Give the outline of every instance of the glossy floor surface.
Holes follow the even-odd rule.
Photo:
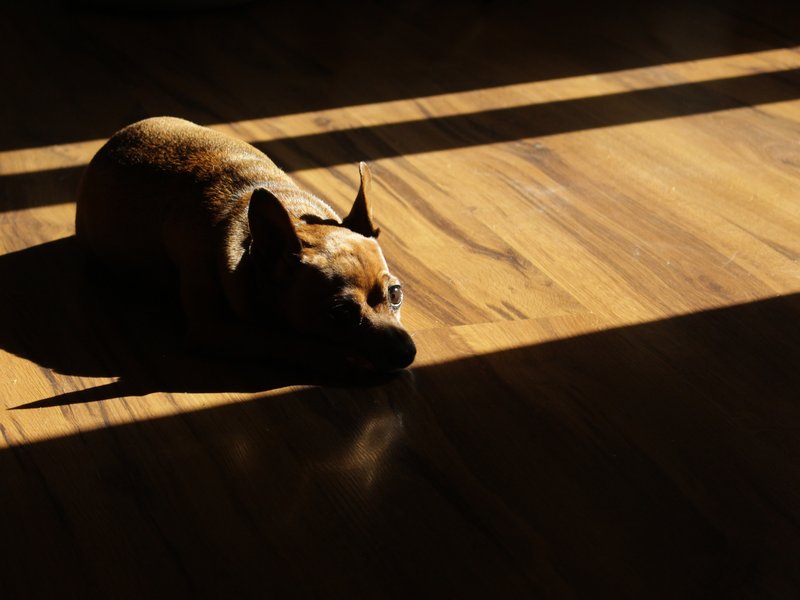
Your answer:
[[[156,13],[31,5],[2,8],[0,128],[0,507],[2,594],[6,597],[291,597],[394,598],[435,597],[798,598],[800,585],[800,10],[790,2],[578,3],[523,8],[504,2],[331,3],[321,7],[301,1],[282,5],[254,3],[207,11]],[[344,212],[354,197],[359,159],[372,164],[376,219],[387,258],[407,289],[404,320],[420,348],[414,368],[386,381],[323,381],[306,371],[204,359],[186,350],[170,290],[85,271],[72,238],[76,181],[93,154],[115,130],[140,118],[164,114],[184,117],[246,139],[268,153],[300,183]]]

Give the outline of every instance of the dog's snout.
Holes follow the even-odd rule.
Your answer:
[[[404,368],[409,366],[414,360],[416,356],[416,346],[410,335],[402,328],[393,327],[385,331],[382,337],[381,350],[371,358],[376,368],[380,370],[390,371]]]
[[[404,339],[400,345],[397,354],[398,363],[399,363],[397,368],[404,368],[410,365],[414,360],[416,356],[416,346],[412,338],[407,332],[403,331]]]

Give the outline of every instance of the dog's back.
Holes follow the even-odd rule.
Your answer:
[[[167,261],[176,265],[186,262],[181,254],[191,253],[190,261],[197,263],[200,253],[229,248],[245,234],[248,195],[257,188],[266,188],[278,197],[294,218],[312,214],[321,219],[338,220],[338,216],[324,202],[302,190],[265,155],[249,144],[178,118],[158,117],[136,122],[116,133],[94,157],[83,178],[77,203],[76,230],[78,238],[94,256],[109,264],[145,268]]]

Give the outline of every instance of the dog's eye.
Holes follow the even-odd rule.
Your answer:
[[[332,305],[330,309],[330,317],[339,325],[349,327],[357,326],[361,321],[361,308],[358,303],[349,301],[342,301]]]
[[[388,288],[388,292],[389,302],[393,310],[398,310],[403,301],[403,294],[402,289],[400,285],[393,285]]]

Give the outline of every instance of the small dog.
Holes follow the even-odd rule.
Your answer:
[[[376,239],[380,231],[374,226],[369,196],[370,172],[365,162],[359,165],[361,185],[350,213],[342,220],[324,201],[301,189],[264,154],[249,144],[179,118],[159,117],[137,122],[117,132],[96,154],[83,176],[77,200],[76,234],[81,245],[107,269],[130,268],[149,272],[172,266],[179,279],[181,299],[191,340],[205,349],[223,355],[286,359],[313,366],[358,365],[384,372],[410,366],[417,352],[413,341],[399,321],[403,294],[399,280],[390,272]]]

